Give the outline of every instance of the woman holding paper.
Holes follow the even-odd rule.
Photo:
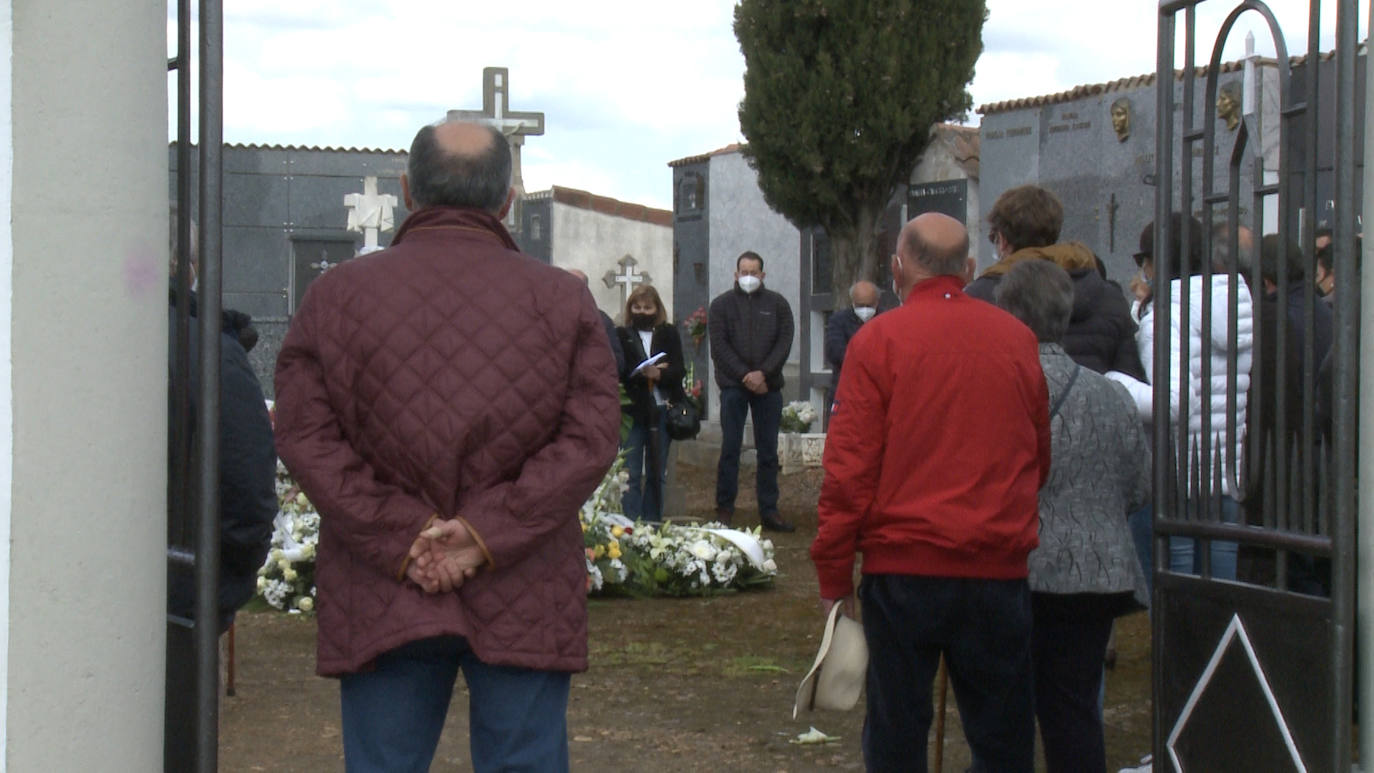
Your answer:
[[[629,488],[623,496],[624,513],[629,518],[658,521],[662,518],[663,485],[669,438],[666,431],[664,407],[667,403],[686,399],[683,387],[684,362],[680,337],[674,325],[668,322],[660,296],[651,285],[639,285],[628,295],[624,317],[626,325],[618,329],[627,364],[624,386],[630,402],[623,410],[632,418],[633,423],[624,445]]]

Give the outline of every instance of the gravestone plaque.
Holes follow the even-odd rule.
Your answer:
[[[908,188],[907,202],[908,206],[907,214],[908,220],[924,213],[935,212],[950,216],[967,225],[967,197],[968,183],[967,178],[915,184]]]

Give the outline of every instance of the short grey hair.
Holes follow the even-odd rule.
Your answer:
[[[432,206],[468,207],[498,213],[505,203],[510,188],[512,161],[510,146],[501,132],[491,125],[484,125],[491,137],[491,147],[475,155],[449,154],[437,145],[436,125],[427,125],[418,131],[412,143],[408,161],[409,192],[417,208]]]
[[[1028,326],[1042,343],[1059,343],[1067,330],[1073,309],[1074,297],[1073,282],[1065,271],[1053,262],[1038,259],[1020,261],[998,282],[994,293],[997,304]]]
[[[963,276],[969,251],[969,239],[966,231],[958,244],[953,249],[943,250],[934,247],[921,238],[917,228],[904,229],[901,245],[902,257],[909,257],[921,265],[926,271],[935,276],[951,275]]]

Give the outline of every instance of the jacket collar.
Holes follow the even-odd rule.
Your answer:
[[[1042,247],[1031,247],[1017,250],[985,270],[980,276],[991,277],[999,277],[1005,274],[1018,263],[1030,259],[1041,259],[1055,263],[1067,272],[1072,273],[1096,267],[1096,262],[1092,253],[1084,245],[1074,242],[1064,242]]]
[[[408,238],[415,238],[424,233],[434,231],[466,232],[479,238],[494,240],[508,249],[516,251],[520,249],[499,219],[489,212],[473,208],[435,206],[420,209],[411,213],[397,230],[391,242],[393,246]]]
[[[963,278],[952,275],[941,275],[920,281],[913,285],[903,305],[911,304],[915,299],[927,300],[942,296],[950,297],[963,295]]]

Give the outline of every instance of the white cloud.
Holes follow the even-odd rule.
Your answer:
[[[406,148],[417,127],[442,117],[446,110],[480,108],[482,67],[502,66],[510,68],[510,108],[546,112],[546,135],[529,139],[524,152],[526,185],[532,190],[558,184],[656,206],[666,206],[671,200],[669,160],[712,150],[740,139],[736,110],[743,93],[743,60],[732,30],[734,0],[701,0],[691,3],[645,3],[640,0],[597,0],[581,3],[541,0],[512,4],[416,0],[237,0],[226,8],[225,137],[230,142]],[[984,52],[970,88],[975,104],[1039,95],[1154,71],[1158,3],[1154,0],[989,0],[990,16],[984,30]],[[1275,3],[1293,54],[1305,51],[1304,3]],[[1199,32],[1204,58],[1229,3],[1209,2],[1199,5]],[[1238,57],[1244,31],[1235,34],[1225,58]],[[1322,29],[1334,29],[1334,11],[1328,11]],[[1267,35],[1257,35],[1265,53]]]

